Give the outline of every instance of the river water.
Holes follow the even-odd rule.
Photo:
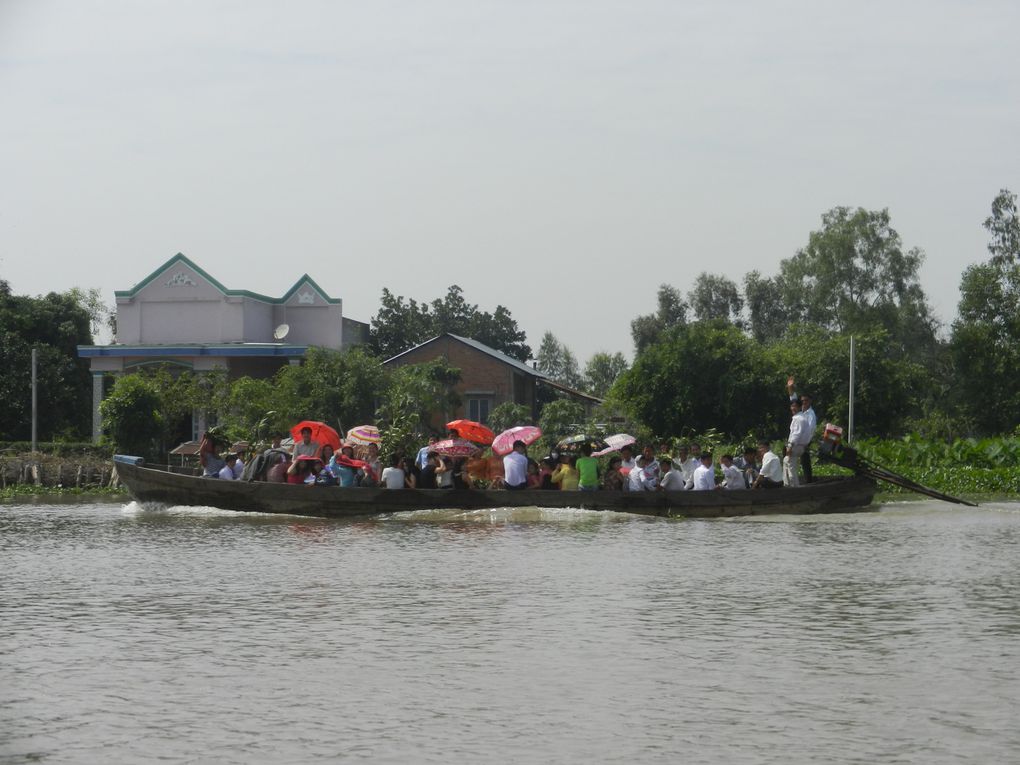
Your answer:
[[[0,506],[0,762],[9,763],[271,762],[598,763],[1020,763],[1020,503],[990,503],[974,510],[917,501],[862,514],[688,522],[582,511],[426,512],[353,522],[114,504]]]

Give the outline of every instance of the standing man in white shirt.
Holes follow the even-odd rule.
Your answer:
[[[783,465],[783,482],[788,487],[796,487],[800,486],[799,473],[799,462],[805,448],[804,437],[804,432],[806,428],[806,421],[803,416],[799,402],[793,401],[790,405],[791,418],[790,431],[787,441]]]
[[[701,463],[694,474],[694,479],[693,490],[715,490],[716,486],[715,481],[715,474],[713,466],[713,458],[711,452],[704,452],[700,458]]]
[[[801,405],[801,411],[806,421],[805,448],[801,458],[801,465],[803,469],[805,483],[811,483],[813,479],[811,460],[811,445],[817,429],[817,417],[812,404],[812,397],[807,393],[798,394],[795,389],[795,383],[794,376],[789,376],[787,383],[787,389],[790,401],[799,401]]]

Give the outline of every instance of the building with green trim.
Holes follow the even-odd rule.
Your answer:
[[[103,397],[103,381],[108,375],[132,371],[151,363],[169,363],[197,371],[225,369],[229,377],[271,377],[282,365],[299,363],[310,345],[340,350],[368,341],[368,324],[343,317],[342,299],[331,297],[305,273],[280,299],[244,290],[229,289],[179,252],[128,291],[116,291],[116,340],[109,346],[78,346],[78,356],[89,359],[93,378],[93,439],[98,439],[103,429],[98,407]],[[199,432],[205,425],[199,416],[194,429]]]

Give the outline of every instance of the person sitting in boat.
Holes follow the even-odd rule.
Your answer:
[[[558,486],[552,482],[552,475],[558,463],[558,454],[553,453],[543,459],[540,465],[541,490],[558,490]]]
[[[365,465],[361,470],[359,476],[359,485],[365,487],[374,487],[379,485],[383,468],[382,462],[379,456],[379,444],[373,443],[367,447],[367,455],[364,460]]]
[[[427,454],[426,464],[425,468],[420,472],[418,480],[418,488],[425,489],[437,489],[436,472],[439,461],[439,455],[434,451]]]
[[[764,488],[762,489],[780,488],[783,484],[783,468],[779,457],[772,451],[770,442],[766,440],[761,440],[758,447],[758,454],[761,461],[761,466],[759,474],[751,487],[755,489]]]
[[[328,465],[334,456],[334,448],[329,444],[323,444],[320,449],[317,455],[324,465]]]
[[[306,426],[300,430],[301,440],[295,443],[293,447],[292,454],[295,459],[302,456],[307,456],[316,457],[321,445],[311,439],[312,432],[311,428]]]
[[[621,473],[622,457],[619,455],[613,455],[609,460],[602,486],[603,490],[612,491],[620,491],[624,489],[625,476]]]
[[[390,464],[382,470],[381,474],[380,487],[387,489],[400,489],[405,488],[405,480],[406,476],[404,470],[400,465],[401,459],[399,454],[395,453],[390,456]]]
[[[560,490],[571,491],[578,490],[579,474],[576,468],[577,457],[573,455],[563,454],[560,457],[560,462],[551,477],[552,482],[558,485]]]
[[[520,440],[515,440],[511,451],[503,457],[505,489],[510,490],[522,490],[528,487],[528,459],[524,442]]]
[[[437,488],[442,489],[454,489],[453,472],[453,463],[451,458],[447,456],[441,456],[437,463],[435,472]]]
[[[713,455],[709,452],[705,452],[701,454],[699,469],[695,470],[693,490],[716,490],[715,473],[713,463]]]
[[[576,466],[579,474],[578,489],[582,491],[596,491],[599,487],[598,460],[591,456],[593,450],[590,443],[586,443],[581,446],[582,456],[576,460]]]
[[[219,449],[224,443],[224,439],[211,429],[203,434],[199,447],[199,461],[202,468],[204,477],[218,478],[220,473],[226,462],[218,453]]]
[[[453,460],[452,473],[453,488],[458,489],[468,489],[472,487],[471,479],[466,467],[466,458],[461,457]]]
[[[316,477],[322,468],[322,464],[320,460],[313,455],[301,455],[294,459],[287,471],[287,482],[291,484],[314,484]]]
[[[244,472],[246,465],[244,458],[244,452],[243,448],[239,448],[235,455],[236,458],[233,469],[235,480],[240,480]]]
[[[236,453],[228,453],[225,457],[223,466],[218,474],[218,478],[222,480],[236,480],[237,476],[234,469],[237,462],[238,458]]]
[[[351,488],[357,486],[357,463],[354,459],[354,453],[352,447],[346,445],[341,447],[341,451],[339,455],[334,454],[329,463],[326,467],[333,475],[337,480],[338,485],[342,488]]]
[[[404,488],[417,488],[417,483],[418,469],[415,461],[406,456],[401,459],[400,466],[405,475],[404,484]]]
[[[275,452],[283,451],[282,441],[285,436],[281,431],[275,431],[270,434],[271,444],[263,453],[263,456],[267,457],[274,456]]]
[[[723,477],[720,487],[727,490],[745,490],[747,485],[743,471],[736,467],[732,455],[724,454],[720,459],[721,470]]]
[[[741,470],[744,476],[746,488],[751,488],[758,475],[758,466],[756,460],[756,450],[753,446],[748,446],[743,449],[742,455],[734,459],[734,465]]]
[[[626,445],[620,448],[621,465],[620,467],[629,471],[630,469],[634,468],[636,464],[633,447],[630,445]]]
[[[528,458],[527,489],[541,489],[543,480],[540,466],[538,462],[532,458]]]
[[[677,491],[685,489],[685,480],[681,471],[676,468],[672,458],[668,456],[660,459],[659,464],[661,476],[657,488],[662,491]]]

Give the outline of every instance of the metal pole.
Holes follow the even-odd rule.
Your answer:
[[[32,408],[31,431],[31,450],[34,454],[37,450],[37,349],[33,347],[31,358],[31,402]]]
[[[854,426],[854,405],[855,383],[855,345],[853,335],[850,338],[850,366],[849,389],[849,402],[848,425],[847,442],[852,444],[853,440]]]

